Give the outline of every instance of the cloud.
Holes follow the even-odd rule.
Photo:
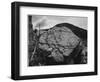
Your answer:
[[[32,19],[33,29],[36,29],[34,28],[38,29],[39,26],[41,30],[42,29],[46,29],[51,28],[57,24],[60,23],[70,23],[84,29],[87,29],[87,17],[81,17],[67,16],[54,16],[40,15],[32,15]]]

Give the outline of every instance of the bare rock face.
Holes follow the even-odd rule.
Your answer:
[[[72,54],[73,49],[77,46],[80,41],[80,38],[73,33],[69,28],[62,26],[64,27],[55,27],[57,26],[54,27],[50,29],[46,32],[42,33],[40,38],[39,39],[39,48],[40,48],[47,51],[51,51],[51,54],[47,57],[52,57],[58,62],[63,62],[64,60],[64,56],[69,56],[70,54],[71,52]]]
[[[60,23],[62,24],[58,24],[53,27],[49,29],[32,30],[30,30],[29,35],[28,52],[29,50],[29,66],[51,65],[59,65],[76,64],[86,64],[87,62],[87,30],[85,30],[83,29],[68,23]]]

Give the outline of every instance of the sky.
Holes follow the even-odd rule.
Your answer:
[[[33,29],[38,28],[40,26],[41,29],[46,29],[51,28],[57,24],[62,23],[69,23],[77,26],[84,29],[87,29],[88,27],[87,22],[88,24],[88,18],[87,17],[83,17],[69,16],[58,16],[44,15],[32,15],[32,19]]]

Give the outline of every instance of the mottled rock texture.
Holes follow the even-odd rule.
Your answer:
[[[74,64],[87,63],[87,44],[86,46],[87,42],[87,31],[85,30],[70,24],[66,23],[61,23],[63,24],[58,24],[53,27],[49,29],[43,30],[37,30],[36,34],[34,31],[33,31],[29,33],[29,51],[30,53],[29,60],[31,60],[29,65],[48,65],[65,64]],[[37,34],[38,32],[38,36]]]

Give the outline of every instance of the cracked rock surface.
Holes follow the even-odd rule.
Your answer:
[[[53,27],[49,29],[43,29],[43,30],[41,29],[35,32],[36,31],[31,30],[29,33],[29,66],[34,66],[49,65],[53,65],[70,64],[82,64],[87,63],[87,42],[86,42],[87,31],[83,30],[85,29],[78,28],[74,28],[75,26],[65,23],[64,24],[60,24],[56,25]]]
[[[47,51],[51,51],[51,55],[48,57],[52,57],[58,62],[60,62],[64,60],[63,56],[69,56],[70,54],[73,50],[78,44],[80,40],[80,38],[75,35],[71,30],[66,27],[52,27],[54,28],[50,29],[46,32],[42,34],[39,40],[40,44],[39,43],[39,48],[43,49]]]

